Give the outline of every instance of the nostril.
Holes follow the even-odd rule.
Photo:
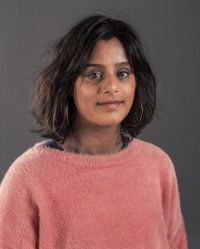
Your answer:
[[[105,87],[104,88],[103,92],[106,93],[114,93],[115,91],[115,93],[119,91],[116,85],[108,85]]]
[[[113,89],[108,89],[110,90],[105,90],[104,93],[117,93],[119,91],[116,89],[117,90]]]

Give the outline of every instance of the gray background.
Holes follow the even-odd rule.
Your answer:
[[[0,7],[0,110],[1,118],[0,127],[1,131],[0,148],[0,162],[1,180],[13,160],[36,142],[42,140],[39,136],[31,133],[29,129],[33,127],[33,119],[30,113],[30,105],[29,94],[33,79],[44,62],[43,56],[51,44],[65,32],[66,28],[87,14],[94,13],[102,13],[117,17],[129,22],[139,31],[145,47],[147,56],[150,60],[158,82],[158,109],[152,122],[139,137],[156,144],[165,150],[171,157],[175,165],[180,192],[182,210],[185,221],[190,249],[199,249],[200,239],[199,219],[200,203],[198,191],[200,186],[199,175],[200,134],[199,130],[200,124],[199,106],[200,88],[199,76],[200,34],[199,24],[200,20],[200,5],[198,0],[177,0],[173,1],[151,0],[134,0],[110,1],[106,0],[66,1],[30,1],[24,0],[18,1],[0,0]]]

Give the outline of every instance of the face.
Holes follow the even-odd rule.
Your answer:
[[[129,112],[133,103],[136,85],[135,77],[128,62],[123,46],[117,38],[113,38],[109,40],[102,40],[98,41],[92,52],[91,56],[84,71],[77,79],[74,86],[74,100],[77,110],[77,120],[78,125],[113,126],[119,125]]]

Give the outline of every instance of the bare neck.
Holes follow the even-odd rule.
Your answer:
[[[108,154],[117,152],[121,150],[123,142],[122,141],[120,130],[120,125],[116,125],[118,126],[106,127],[85,127],[83,128],[79,127],[72,132],[66,139],[63,145],[60,145],[65,149],[63,150],[68,151],[78,153],[95,155],[102,154]]]

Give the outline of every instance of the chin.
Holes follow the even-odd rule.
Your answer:
[[[125,115],[121,115],[117,114],[118,115],[114,114],[116,115],[108,114],[110,115],[97,114],[99,115],[96,115],[92,117],[91,118],[91,115],[89,119],[87,119],[89,123],[94,125],[99,126],[105,127],[114,126],[120,125],[123,120],[125,117]]]
[[[99,122],[98,121],[98,125],[103,126],[116,126],[121,124],[122,120],[120,119],[121,120],[118,119],[116,120],[107,120]]]

